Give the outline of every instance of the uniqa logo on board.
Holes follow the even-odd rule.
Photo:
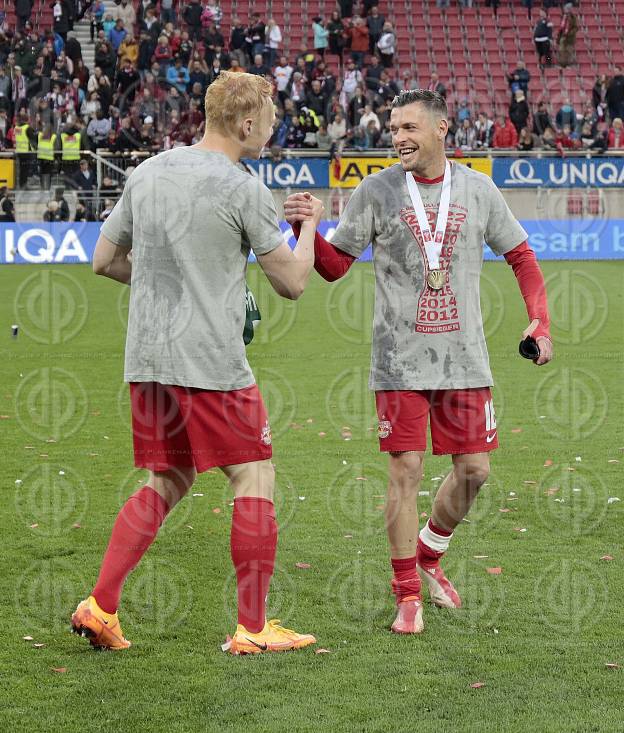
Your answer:
[[[2,262],[11,263],[18,261],[34,264],[72,262],[88,263],[90,260],[75,230],[70,228],[65,231],[59,243],[53,234],[45,229],[37,228],[27,229],[21,232],[8,228],[4,228],[2,245],[3,255]]]
[[[266,185],[293,186],[305,184],[312,185],[316,184],[314,176],[306,163],[296,166],[287,162],[275,164],[271,162],[266,162],[261,160],[258,164],[258,169],[254,171]]]
[[[519,159],[512,161],[504,184],[534,186],[544,185],[553,186],[583,186],[587,185],[618,186],[624,185],[624,160],[602,160],[580,159],[540,161],[535,163],[526,159]],[[536,167],[543,176],[536,175]]]

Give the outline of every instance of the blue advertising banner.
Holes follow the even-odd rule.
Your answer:
[[[270,159],[250,160],[245,160],[245,165],[255,173],[270,188],[329,188],[329,160],[316,158],[290,158],[276,163]]]
[[[523,188],[543,186],[549,188],[563,187],[567,188],[591,186],[596,187],[624,187],[624,158],[608,157],[578,158],[567,157],[538,159],[534,158],[495,158],[493,162],[492,177],[495,184],[502,188]]]
[[[100,223],[35,223],[0,224],[0,264],[68,264],[91,263],[100,228]],[[529,234],[529,242],[540,260],[570,259],[575,260],[610,259],[624,259],[624,220],[580,220],[524,220],[520,222]],[[331,238],[338,221],[322,221],[318,229],[326,238]],[[285,221],[280,224],[292,247],[296,243],[290,227]],[[486,260],[497,259],[489,248],[485,247],[484,256]],[[366,262],[372,258],[370,246],[360,259]]]

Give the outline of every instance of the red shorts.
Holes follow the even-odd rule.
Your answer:
[[[386,452],[425,451],[427,446],[427,424],[429,416],[431,430],[432,450],[434,455],[488,452],[498,447],[496,424],[490,387],[451,390],[396,391],[376,391],[376,404],[379,421],[378,432],[380,450]]]
[[[231,465],[267,459],[272,457],[271,434],[265,407],[257,385],[252,385],[243,389],[223,392],[149,382],[130,382],[130,389],[135,466],[155,471],[161,471],[176,467],[195,467],[199,473],[212,467]]]

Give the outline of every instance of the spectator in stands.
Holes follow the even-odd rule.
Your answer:
[[[553,126],[546,104],[543,100],[538,103],[538,107],[533,117],[533,133],[538,136],[542,136],[546,129]]]
[[[32,11],[32,4],[31,0],[15,0],[15,11],[17,19],[17,31],[23,31],[26,24],[30,19]]]
[[[371,119],[366,125],[362,124],[362,127],[364,131],[364,149],[373,149],[377,147],[380,136],[380,129],[376,126],[374,121]]]
[[[213,21],[217,27],[220,27],[222,20],[223,15],[223,11],[220,4],[220,0],[212,0],[207,4],[206,9],[211,12]]]
[[[380,55],[384,68],[389,68],[393,66],[396,42],[396,37],[391,22],[385,22],[383,28],[382,34],[377,44],[377,48]]]
[[[524,92],[519,88],[515,93],[509,108],[509,117],[513,123],[518,133],[527,125],[530,114],[529,107]]]
[[[171,22],[172,23],[176,23],[176,15],[175,10],[173,6],[173,0],[160,0],[160,19],[163,24]]]
[[[349,60],[346,65],[346,71],[344,72],[343,83],[343,90],[348,99],[350,99],[356,91],[357,87],[363,83],[363,79],[362,72],[355,66],[355,62],[353,60]]]
[[[535,141],[532,134],[528,127],[524,127],[520,130],[518,140],[517,147],[519,151],[527,152],[533,150],[535,146]]]
[[[286,148],[301,148],[305,139],[305,134],[301,128],[300,122],[298,117],[294,116],[291,121],[289,129],[286,138]]]
[[[180,94],[184,94],[190,81],[190,77],[188,69],[182,65],[182,59],[178,56],[173,64],[167,69],[166,80],[169,84],[175,86],[178,90]]]
[[[365,72],[365,82],[368,89],[375,90],[379,85],[383,68],[378,57],[375,55],[371,57],[371,61]]]
[[[111,30],[109,34],[109,40],[113,50],[117,55],[120,46],[127,34],[124,24],[123,20],[119,18],[116,21],[115,26]]]
[[[597,128],[593,143],[591,144],[590,149],[596,153],[600,154],[606,152],[608,145],[608,129],[607,124],[604,120],[600,120],[597,124]]]
[[[314,50],[322,59],[329,44],[328,37],[329,39],[329,32],[326,28],[322,16],[315,16],[313,20],[312,26],[314,38]]]
[[[475,123],[475,144],[477,149],[486,149],[491,147],[494,130],[494,123],[485,113],[480,112]]]
[[[553,25],[549,18],[546,10],[540,9],[539,19],[533,31],[533,38],[539,62],[541,67],[552,66],[552,51]]]
[[[361,117],[364,113],[367,103],[367,99],[363,87],[358,85],[354,94],[349,102],[348,115],[349,125],[353,127],[359,126]]]
[[[27,92],[27,83],[20,66],[16,65],[13,68],[12,90],[11,93],[12,106],[13,112],[17,112],[28,107]]]
[[[327,126],[325,122],[321,122],[318,130],[316,133],[316,147],[320,150],[328,151],[331,149],[333,142],[331,137],[328,132]]]
[[[212,61],[216,53],[217,48],[223,48],[224,44],[224,37],[213,22],[207,28],[204,34],[203,41],[205,51],[204,56],[205,60],[208,65],[212,65]],[[189,58],[192,50],[192,43],[189,36]]]
[[[622,119],[617,117],[612,120],[612,125],[608,133],[607,146],[609,150],[617,149],[619,150],[624,149],[624,125]]]
[[[68,0],[53,0],[53,2],[49,4],[53,11],[53,29],[61,38],[64,43],[66,40],[68,31],[70,30],[73,18],[73,13],[72,8]]]
[[[340,143],[345,137],[347,129],[346,121],[341,110],[337,110],[333,120],[328,126],[328,133],[334,144]]]
[[[609,114],[610,119],[613,120],[618,117],[624,118],[624,74],[621,67],[616,67],[614,74],[608,83],[605,95],[605,99]]]
[[[599,74],[592,89],[592,104],[598,118],[603,119],[606,114],[607,108],[606,93],[607,95],[608,83],[607,76],[604,74]]]
[[[312,110],[318,117],[327,117],[327,109],[328,95],[322,88],[320,80],[316,79],[311,82],[311,87],[306,96],[305,105],[308,109]]]
[[[152,61],[157,63],[159,66],[159,75],[163,78],[165,77],[167,69],[172,59],[172,52],[167,38],[165,35],[161,35],[158,40],[158,43],[152,56]]]
[[[53,200],[48,202],[45,212],[43,214],[42,218],[44,222],[54,222],[61,221],[59,210],[59,205],[57,201]]]
[[[342,18],[351,18],[353,14],[353,7],[354,3],[353,0],[337,0],[340,8],[340,14]]]
[[[8,223],[15,221],[14,206],[13,202],[10,197],[10,193],[8,187],[5,185],[0,187],[0,222]]]
[[[269,18],[266,29],[267,49],[267,62],[269,67],[273,67],[278,57],[278,51],[282,43],[282,33],[280,28],[274,18]]]
[[[430,77],[430,81],[427,86],[427,90],[437,92],[446,99],[447,94],[447,90],[444,84],[440,82],[438,74],[436,72],[432,72]]]
[[[278,97],[282,105],[287,96],[287,87],[293,72],[293,67],[288,62],[286,56],[281,56],[278,64],[273,71],[273,75],[278,93]]]
[[[297,108],[298,109],[304,105],[307,93],[306,86],[300,71],[294,71],[288,86],[288,95]]]
[[[516,69],[506,76],[510,87],[511,94],[514,95],[516,91],[521,90],[526,97],[528,94],[528,88],[530,80],[530,73],[527,69],[525,64],[522,60],[518,60]]]
[[[546,150],[557,150],[557,137],[553,128],[548,126],[544,131],[542,135],[542,147]]]
[[[116,91],[120,96],[119,107],[123,113],[133,103],[140,81],[140,76],[129,59],[126,59],[124,65],[117,75],[116,84]]]
[[[338,11],[334,10],[331,15],[330,19],[327,24],[329,48],[329,53],[338,56],[341,64],[342,64],[342,51],[344,47],[344,38],[345,28]]]
[[[118,56],[122,65],[128,59],[133,65],[137,66],[139,51],[139,46],[134,36],[130,33],[123,40],[118,50]]]
[[[575,45],[578,28],[578,21],[576,16],[573,12],[573,7],[572,3],[566,3],[563,9],[563,13],[558,35],[559,54],[558,59],[560,66],[565,67],[571,64],[575,63]]]
[[[122,20],[124,29],[132,29],[136,23],[136,14],[132,2],[129,0],[121,0],[120,4],[115,6],[113,13],[113,18],[116,20]]]
[[[88,160],[84,158],[80,160],[79,169],[73,178],[73,185],[79,192],[78,197],[85,202],[85,198],[91,195],[96,186],[95,174],[90,170]]]
[[[351,40],[351,57],[359,70],[363,67],[365,56],[369,48],[369,31],[362,17],[357,17],[352,19],[348,33]]]
[[[568,124],[564,124],[561,130],[556,134],[556,143],[557,147],[562,154],[563,155],[565,151],[574,149],[578,147],[576,138],[570,125]]]
[[[111,129],[111,125],[110,118],[106,117],[101,109],[98,109],[95,113],[94,118],[90,120],[87,126],[87,135],[90,141],[91,141],[92,149],[95,150],[99,147],[104,147]]]
[[[257,53],[254,58],[254,63],[248,68],[248,73],[261,76],[271,75],[271,69],[264,63],[263,54]]]
[[[465,98],[460,101],[456,116],[459,123],[463,124],[464,120],[470,120],[471,116],[471,112],[468,106],[468,99]]]
[[[590,124],[589,125],[593,135],[596,130],[596,126],[599,118],[591,103],[586,102],[584,106],[582,115],[577,115],[576,127],[575,131],[579,136],[585,124]]]
[[[246,54],[245,50],[246,46],[246,30],[241,20],[237,17],[233,17],[232,24],[229,47],[230,56],[237,59],[239,66],[246,66]]]
[[[182,15],[188,30],[190,39],[194,41],[198,41],[201,39],[202,27],[202,7],[199,0],[190,0],[189,4],[185,5]]]
[[[372,123],[377,130],[381,130],[381,124],[379,118],[372,108],[371,104],[365,104],[363,113],[360,118],[358,124],[362,126],[366,132],[370,123]]]
[[[385,19],[383,15],[380,14],[378,6],[373,6],[370,11],[366,20],[366,24],[368,29],[369,41],[369,53],[373,54],[377,52],[377,44],[381,37],[382,36]]]
[[[407,69],[402,72],[401,77],[401,89],[406,90],[420,89],[420,86],[417,79],[414,75],[411,69]]]
[[[500,115],[494,125],[494,130],[492,142],[492,147],[495,149],[507,149],[516,148],[518,141],[518,135],[516,129],[511,120]]]
[[[455,145],[456,147],[466,151],[474,150],[477,146],[477,139],[476,130],[469,117],[462,120],[462,122],[455,134]]]
[[[576,126],[576,120],[577,118],[576,113],[568,98],[565,98],[561,107],[558,111],[555,118],[556,125],[561,130],[566,124],[573,130]]]
[[[263,55],[265,50],[266,27],[265,24],[261,19],[260,13],[256,12],[252,14],[246,37],[247,41],[248,54],[250,58],[254,58],[258,54]]]

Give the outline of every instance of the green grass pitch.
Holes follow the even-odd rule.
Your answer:
[[[622,341],[624,262],[545,262],[556,352],[555,362],[540,369],[516,355],[526,315],[511,269],[500,261],[484,265],[482,304],[495,383],[494,396],[501,447],[492,456],[492,473],[466,523],[459,527],[444,565],[465,601],[459,613],[425,608],[426,633],[418,638],[397,637],[388,632],[393,615],[388,553],[383,524],[386,460],[377,449],[373,400],[367,388],[373,294],[371,265],[357,264],[345,280],[330,286],[315,276],[297,304],[278,299],[253,265],[248,278],[264,317],[248,354],[271,413],[277,481],[276,501],[281,528],[277,569],[269,602],[271,616],[294,628],[315,633],[326,655],[307,651],[237,659],[222,653],[219,646],[235,624],[235,585],[229,557],[230,493],[219,471],[204,473],[167,522],[141,566],[129,578],[119,613],[124,630],[134,647],[126,653],[97,653],[68,632],[70,612],[92,587],[114,518],[126,497],[142,483],[142,472],[133,470],[127,390],[121,382],[127,297],[124,286],[94,276],[89,267],[12,266],[0,271],[2,380],[0,395],[1,505],[0,642],[0,730],[17,732],[132,731],[500,731],[623,732],[624,668],[624,650],[622,632],[624,534]],[[427,455],[419,511],[426,514],[450,460]],[[19,337],[11,338],[11,323],[20,324]]]

